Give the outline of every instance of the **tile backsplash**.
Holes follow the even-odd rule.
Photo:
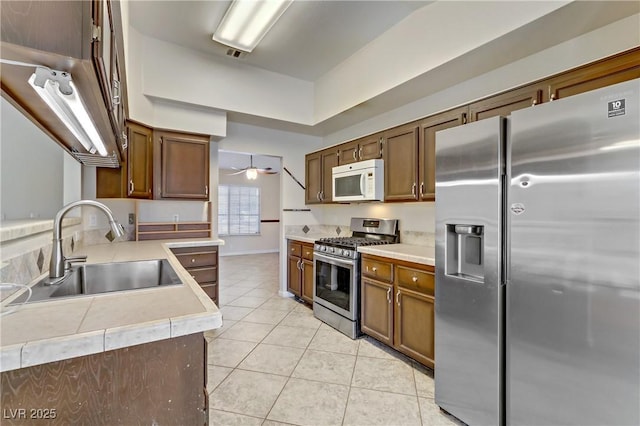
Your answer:
[[[297,225],[291,226],[289,225],[285,227],[285,235],[298,235],[335,237],[340,236],[351,236],[351,231],[349,227],[342,225]],[[400,243],[424,246],[435,247],[435,234],[430,232],[410,231],[406,231],[400,230]]]

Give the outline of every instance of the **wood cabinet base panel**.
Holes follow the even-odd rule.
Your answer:
[[[189,335],[51,363],[1,373],[3,425],[28,425],[33,424],[62,425],[87,425],[178,424],[201,425],[207,423],[208,408],[206,404],[206,343],[201,333]],[[42,418],[48,413],[48,419]]]

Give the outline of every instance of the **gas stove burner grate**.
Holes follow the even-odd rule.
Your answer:
[[[350,248],[366,246],[388,244],[392,241],[378,239],[374,238],[354,237],[331,237],[329,238],[322,238],[317,242],[324,244],[330,245],[336,247],[343,247]]]

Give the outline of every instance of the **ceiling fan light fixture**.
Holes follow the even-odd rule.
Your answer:
[[[222,20],[211,38],[215,41],[242,51],[251,52],[291,4],[293,0],[233,0]]]
[[[247,179],[252,180],[256,180],[258,175],[258,172],[256,168],[248,168],[246,171],[246,175]]]

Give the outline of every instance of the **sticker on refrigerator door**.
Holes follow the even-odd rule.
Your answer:
[[[524,205],[520,203],[513,203],[510,208],[511,212],[515,215],[519,215],[523,213],[524,213],[525,209]]]
[[[608,118],[614,117],[622,115],[625,115],[626,111],[625,110],[625,99],[619,99],[621,100],[616,100],[609,102],[608,103]]]

